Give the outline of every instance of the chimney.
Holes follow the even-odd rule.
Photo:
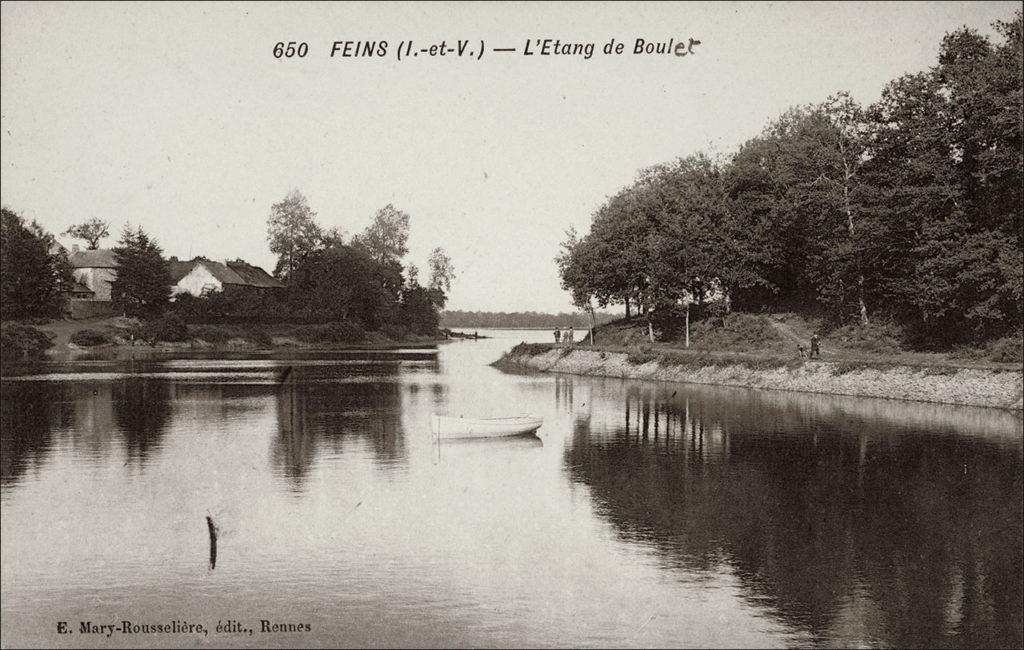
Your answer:
[[[177,262],[179,261],[177,257],[175,256],[171,256],[169,259],[170,262]]]
[[[72,247],[72,253],[78,253],[80,250],[80,248],[78,244],[73,244]]]

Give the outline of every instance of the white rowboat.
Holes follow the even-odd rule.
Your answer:
[[[544,423],[542,418],[524,416],[501,418],[477,419],[434,415],[431,419],[433,433],[443,438],[479,438],[513,436],[526,434],[535,432]]]

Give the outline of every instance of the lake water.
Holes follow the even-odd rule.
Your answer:
[[[2,597],[2,646],[795,646],[1022,646],[1022,434],[1020,413],[901,402],[542,374],[509,375],[486,365],[519,340],[548,340],[549,332],[480,332],[499,338],[453,342],[425,351],[134,361],[93,360],[9,368],[2,384]],[[437,444],[428,424],[434,412],[482,418],[532,412],[545,418],[537,437]],[[82,621],[100,625],[204,625],[209,633],[82,634]],[[301,626],[303,631],[260,632],[261,622]],[[219,529],[212,558],[207,515]],[[244,631],[216,632],[230,620]],[[73,633],[57,634],[62,621]]]

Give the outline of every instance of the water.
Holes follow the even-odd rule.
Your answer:
[[[9,369],[3,383],[1,644],[8,646],[607,646],[1022,646],[1022,439],[1020,415],[996,410],[569,376],[505,374],[486,365],[519,339],[548,340],[549,332],[480,332],[501,338],[443,344],[438,351],[217,359],[76,362]],[[433,412],[482,417],[534,412],[546,420],[535,438],[436,444],[429,429]],[[118,624],[124,619],[135,624],[203,623],[209,636],[176,633],[81,635],[79,623]],[[308,625],[310,631],[260,633],[260,621]],[[231,620],[255,633],[216,633],[216,625]],[[213,563],[206,516],[220,529]],[[63,620],[74,634],[56,633]]]

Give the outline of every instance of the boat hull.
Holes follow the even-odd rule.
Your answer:
[[[504,437],[529,434],[535,432],[543,423],[543,418],[524,417],[481,419],[462,418],[434,415],[432,419],[432,430],[434,434],[442,438],[481,438]]]

